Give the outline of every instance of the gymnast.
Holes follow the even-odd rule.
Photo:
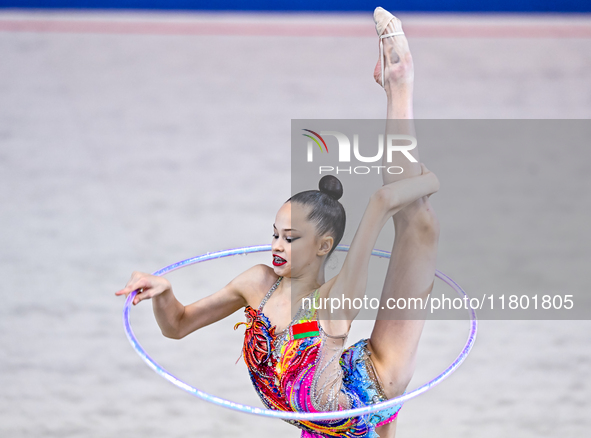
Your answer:
[[[383,185],[371,195],[340,272],[329,281],[325,281],[325,264],[343,236],[345,227],[345,210],[339,201],[344,189],[336,177],[327,175],[320,180],[319,189],[296,193],[280,207],[273,225],[272,248],[272,267],[259,264],[239,275],[219,291],[186,306],[177,301],[167,278],[134,271],[126,287],[115,294],[126,295],[138,289],[133,305],[145,299],[152,299],[154,314],[164,336],[178,340],[243,308],[246,316],[245,331],[243,354],[254,387],[267,408],[299,412],[337,411],[365,406],[396,397],[404,393],[414,372],[417,348],[424,324],[424,318],[394,318],[386,305],[388,299],[427,298],[433,288],[439,231],[439,225],[428,198],[439,189],[439,180],[418,159],[418,148],[411,151],[417,162],[411,162],[402,154],[393,154],[389,164],[384,153],[384,166],[400,165],[405,171],[396,175],[383,173]],[[380,55],[373,77],[385,89],[387,97],[387,118],[397,130],[412,129],[413,63],[407,40],[403,33],[400,20],[380,7],[373,13],[380,44]],[[336,297],[361,298],[365,295],[370,256],[381,230],[391,217],[394,221],[395,238],[382,292],[378,314],[370,337],[344,348],[351,324],[360,310],[346,309],[336,318],[317,306],[302,306],[305,298],[310,302]],[[393,438],[396,431],[396,421],[401,404],[372,414],[336,420],[308,421],[285,420],[302,429],[302,438],[343,437]],[[292,317],[292,303],[296,304],[297,313]]]

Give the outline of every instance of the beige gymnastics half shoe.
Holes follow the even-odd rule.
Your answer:
[[[381,84],[384,88],[385,81],[384,76],[385,78],[385,59],[383,49],[383,39],[389,37],[404,35],[401,25],[399,20],[396,20],[394,24],[395,32],[391,33],[385,34],[388,24],[396,17],[381,7],[377,7],[374,12],[374,20],[377,33],[380,39],[380,52],[381,74]]]

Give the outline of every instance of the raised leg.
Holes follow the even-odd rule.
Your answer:
[[[383,384],[386,395],[390,398],[400,395],[404,392],[414,372],[417,348],[424,324],[424,312],[392,310],[387,307],[388,298],[404,298],[408,304],[412,298],[425,300],[433,288],[439,232],[439,224],[427,197],[422,197],[394,215],[395,238],[381,298],[380,310],[369,343],[375,368]],[[386,59],[384,85],[388,100],[387,113],[388,120],[387,133],[414,135],[412,103],[414,74],[412,59],[405,35],[383,38],[383,51]],[[401,153],[392,155],[392,163],[382,163],[386,166],[399,165],[405,170],[399,175],[384,174],[384,184],[420,174],[421,170],[418,149],[410,151],[418,163],[412,163]],[[397,426],[395,421],[375,430],[383,438],[393,438]],[[394,33],[402,30],[400,22],[396,17],[390,20],[384,33]],[[378,62],[374,76],[381,85],[381,66]]]

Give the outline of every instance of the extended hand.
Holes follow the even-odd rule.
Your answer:
[[[166,291],[171,289],[171,283],[165,278],[145,273],[134,271],[125,288],[116,292],[115,295],[123,295],[127,296],[135,290],[139,290],[133,301],[134,305],[145,299],[149,299]]]

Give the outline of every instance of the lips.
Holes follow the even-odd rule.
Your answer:
[[[287,261],[281,257],[275,254],[273,254],[273,265],[276,266],[280,266],[284,265]]]

